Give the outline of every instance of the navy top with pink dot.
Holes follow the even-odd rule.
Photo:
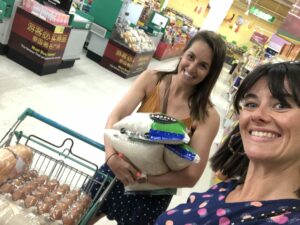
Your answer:
[[[155,224],[156,225],[234,225],[238,224],[253,225],[262,225],[260,224],[269,225],[282,224],[287,225],[291,224],[296,225],[300,225],[300,199],[289,199],[265,201],[239,202],[233,203],[226,203],[225,201],[226,197],[238,184],[237,180],[227,180],[229,181],[222,182],[213,186],[206,193],[191,193],[186,203],[179,205],[175,208],[167,211],[159,216]]]

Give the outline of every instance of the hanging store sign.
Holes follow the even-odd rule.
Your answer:
[[[264,45],[265,45],[269,38],[269,37],[260,33],[256,32],[254,32],[251,37],[250,41],[251,41],[258,44],[263,46]]]
[[[253,6],[249,9],[249,13],[254,15],[261,19],[262,19],[268,22],[273,23],[275,21],[275,17],[262,11],[254,6]]]

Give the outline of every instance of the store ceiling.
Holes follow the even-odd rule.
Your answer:
[[[272,14],[278,18],[279,20],[283,21],[293,4],[295,4],[297,0],[251,0],[251,6],[255,6],[260,8],[267,12]],[[248,6],[248,1],[250,0],[234,0],[234,5],[239,8],[246,11]]]
[[[276,0],[274,1],[280,4],[288,6],[290,9],[292,5],[296,3],[297,0]]]

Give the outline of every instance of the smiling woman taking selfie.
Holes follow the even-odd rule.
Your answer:
[[[211,159],[213,171],[220,171],[228,179],[215,185],[205,193],[192,193],[187,202],[161,215],[156,221],[156,225],[208,224],[231,225],[239,224],[254,225],[289,224],[300,225],[300,129],[300,62],[283,62],[283,63],[269,64],[262,65],[253,70],[244,80],[236,93],[234,101],[235,110],[239,115],[239,123],[233,130],[220,148]]]

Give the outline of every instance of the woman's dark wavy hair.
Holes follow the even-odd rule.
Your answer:
[[[299,107],[300,107],[300,61],[291,61],[272,64],[266,64],[256,67],[244,80],[241,84],[234,97],[234,108],[238,114],[240,111],[240,102],[249,90],[259,79],[264,78],[267,80],[268,86],[272,96],[281,102],[286,103],[286,95],[288,92]],[[239,124],[236,124],[221,145],[217,152],[210,159],[212,171],[220,171],[228,178],[238,178],[242,182],[244,181],[247,171],[249,163],[249,159],[246,155],[234,154],[230,150],[228,145],[230,141],[231,136],[239,132]],[[241,136],[239,135],[238,137],[234,136],[231,147],[235,150],[238,150],[242,144]],[[298,198],[300,196],[300,187],[297,191]],[[287,81],[288,91],[286,88],[285,81]]]
[[[190,114],[191,118],[203,121],[208,114],[208,106],[212,104],[209,97],[214,86],[220,74],[225,60],[226,52],[226,45],[221,36],[214,32],[205,30],[199,32],[192,38],[188,42],[183,51],[183,53],[191,47],[194,42],[198,41],[202,41],[208,44],[212,51],[212,63],[208,74],[203,81],[196,85],[192,93],[189,97],[189,105],[191,113]],[[166,72],[160,72],[161,76],[160,81],[167,75],[174,75],[178,73],[178,68],[180,60],[175,70]]]

